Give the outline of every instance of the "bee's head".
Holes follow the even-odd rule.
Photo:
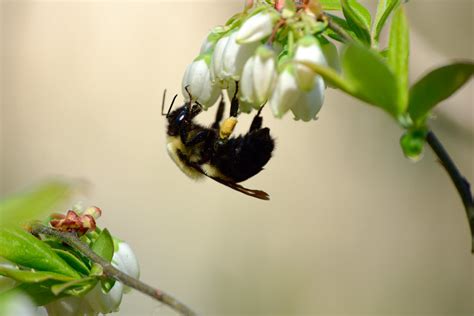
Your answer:
[[[186,102],[184,105],[171,112],[167,115],[168,125],[168,135],[172,136],[176,136],[180,134],[180,129],[184,127],[189,125],[196,115],[197,115],[201,112],[202,108],[199,104],[191,104],[190,102]]]

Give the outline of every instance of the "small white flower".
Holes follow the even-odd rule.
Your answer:
[[[240,28],[237,33],[236,39],[239,44],[251,43],[252,42],[259,41],[263,39],[271,34],[275,23],[278,18],[278,15],[271,12],[265,11],[267,12],[261,12],[254,15],[247,19]]]
[[[259,43],[239,44],[236,41],[237,32],[235,31],[230,34],[223,37],[218,41],[214,49],[211,62],[212,75],[212,79],[218,82],[222,88],[227,88],[230,81],[239,81],[245,63],[254,53]]]
[[[220,81],[223,76],[223,54],[226,47],[227,43],[229,40],[229,35],[227,35],[220,38],[215,45],[210,64],[211,78],[212,81]]]
[[[309,91],[305,91],[299,88],[296,77],[294,67],[290,65],[286,67],[278,77],[276,86],[270,99],[269,104],[275,117],[281,118],[287,111],[291,109],[294,115],[296,120],[308,121],[315,118],[323,103],[324,99],[324,94],[325,84],[323,79],[319,76],[315,77],[313,81],[313,85]]]
[[[192,63],[188,66],[183,77],[182,84],[182,93],[186,100],[189,101],[189,96],[185,89],[187,87],[191,94],[194,101],[196,101],[206,108],[212,106],[216,101],[220,93],[220,89],[219,86],[212,82],[209,65],[210,61],[210,55],[201,55]]]
[[[140,272],[138,261],[134,253],[131,248],[127,243],[123,242],[118,242],[118,250],[114,254],[112,260],[112,264],[120,270],[130,276],[137,279],[139,278]],[[126,294],[130,290],[128,287],[124,287],[124,291]]]
[[[13,291],[15,292],[3,293],[0,299],[0,315],[4,315],[6,316],[10,315],[27,316],[46,316],[48,315],[46,311],[43,307],[37,307],[28,295],[24,294],[20,291]]]
[[[294,58],[294,61],[303,61],[316,64],[327,66],[326,59],[318,41],[314,36],[308,35],[298,41]],[[296,76],[299,88],[303,90],[307,91],[311,90],[314,85],[314,79],[316,75],[311,69],[304,65],[300,64],[296,64]]]
[[[240,80],[240,76],[241,76],[244,65],[247,61],[254,53],[256,49],[259,45],[259,43],[239,44],[236,41],[237,32],[234,31],[229,37],[224,51],[222,57],[223,58],[222,77],[221,79],[227,81],[232,80],[236,81]]]
[[[270,48],[266,46],[262,46],[257,49],[256,54],[249,59],[245,65],[242,74],[240,82],[240,100],[244,102],[252,104],[256,108],[258,108],[267,101],[272,92],[272,90],[276,80],[276,59],[275,52]]]
[[[104,292],[100,283],[95,286],[92,290],[87,293],[84,297],[85,300],[93,311],[96,313],[100,313],[104,314],[108,313],[117,312],[121,303],[124,291],[124,287],[122,283],[116,281],[114,285],[107,294]]]
[[[278,77],[275,88],[271,96],[269,101],[269,105],[275,117],[280,118],[291,108],[292,108],[300,96],[300,91],[297,84],[296,79],[293,73],[293,67],[287,66]]]
[[[325,83],[321,76],[317,76],[314,80],[314,84],[312,88],[309,92],[303,91],[302,90],[299,97],[291,109],[294,115],[296,120],[311,121],[309,120],[316,119],[317,114],[320,110],[324,101]]]

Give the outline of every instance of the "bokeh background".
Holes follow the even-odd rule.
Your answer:
[[[76,200],[100,206],[104,212],[99,223],[132,245],[141,263],[142,279],[175,295],[204,315],[474,315],[474,256],[470,254],[470,236],[462,204],[451,182],[428,147],[422,161],[414,163],[404,158],[398,144],[402,131],[386,114],[329,88],[319,120],[310,123],[294,122],[290,113],[282,120],[273,119],[268,108],[264,110],[264,120],[278,141],[276,151],[265,171],[244,184],[249,187],[263,189],[272,195],[270,203],[252,199],[211,181],[193,182],[178,170],[165,151],[165,121],[160,114],[162,92],[166,87],[171,94],[179,93],[182,73],[199,51],[200,44],[209,30],[243,7],[243,1],[1,1],[1,86],[0,191],[3,196],[56,176],[88,180],[88,190]],[[474,2],[470,0],[421,0],[408,2],[407,9],[412,29],[411,74],[412,82],[430,67],[441,65],[454,58],[474,58],[473,37]],[[473,153],[473,82],[440,107],[431,124],[465,175],[474,182]],[[138,293],[124,296],[120,314],[125,315],[174,315],[169,309]],[[204,113],[200,120],[209,123],[214,113]],[[250,121],[242,118],[239,128],[244,132]],[[364,1],[373,8],[376,1]]]

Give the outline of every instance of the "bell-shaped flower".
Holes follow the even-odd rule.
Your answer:
[[[278,77],[276,86],[270,99],[269,104],[274,116],[279,118],[283,116],[290,108],[294,115],[296,120],[308,121],[315,118],[323,103],[325,86],[324,80],[320,76],[316,76],[313,81],[313,86],[307,91],[300,89],[298,85],[295,73],[296,73],[295,67],[288,64]]]
[[[325,83],[321,76],[315,76],[314,83],[312,89],[309,91],[301,91],[300,95],[291,109],[293,113],[296,121],[297,120],[309,121],[316,118],[317,114],[320,110],[324,101]]]
[[[251,104],[257,109],[266,102],[271,94],[277,77],[276,68],[276,55],[272,48],[264,45],[258,48],[255,55],[250,58],[246,63],[243,70],[240,82],[240,101]]]
[[[189,95],[186,90],[187,86],[193,100],[199,103],[206,108],[212,106],[216,101],[220,93],[220,87],[212,81],[209,66],[211,57],[208,53],[204,55],[201,55],[192,62],[187,68],[183,77],[182,84],[182,93],[186,100],[189,101]]]
[[[229,35],[225,35],[218,40],[214,48],[212,55],[210,66],[211,79],[213,82],[217,82],[221,80],[222,77],[223,79],[223,57],[224,51],[229,40]]]
[[[114,285],[107,294],[104,292],[100,283],[96,285],[93,289],[86,294],[84,298],[87,302],[91,309],[96,313],[106,314],[108,313],[117,312],[121,303],[124,291],[124,287],[122,283],[116,281]]]
[[[294,67],[288,64],[284,69],[279,75],[276,82],[275,88],[269,100],[269,105],[275,117],[280,118],[291,108],[293,107],[300,96],[301,92],[298,87],[294,72]]]
[[[223,88],[227,88],[229,81],[239,81],[244,66],[247,61],[254,53],[259,44],[258,42],[246,44],[238,44],[236,41],[237,32],[235,31],[228,35],[227,35],[218,41],[214,50],[211,63],[212,64],[214,79],[220,82]]]
[[[125,242],[119,241],[117,250],[114,254],[112,260],[112,264],[120,270],[130,276],[137,279],[139,278],[140,272],[138,261],[134,253],[129,245]],[[127,287],[125,287],[123,292],[127,293],[130,289]]]
[[[252,42],[259,41],[263,39],[271,34],[273,30],[275,22],[278,20],[278,14],[271,11],[263,11],[265,12],[260,12],[250,17],[244,22],[240,28],[237,33],[236,39],[239,44],[251,43]]]
[[[309,63],[327,66],[327,62],[318,40],[313,36],[309,35],[304,37],[298,41],[295,53],[293,60],[297,62],[303,61]],[[308,67],[302,64],[296,63],[296,77],[298,84],[299,88],[305,91],[308,91],[312,89],[314,85],[314,80],[317,75]]]
[[[36,306],[30,297],[21,291],[15,291],[1,292],[0,299],[0,315],[4,315],[7,316],[11,315],[26,316],[46,316],[48,315],[45,309],[41,307]]]

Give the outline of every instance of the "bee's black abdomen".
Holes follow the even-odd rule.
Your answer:
[[[222,174],[236,182],[241,182],[255,175],[261,171],[266,163],[270,160],[274,146],[274,141],[270,135],[268,127],[250,132],[245,135],[230,139],[223,144],[216,147],[214,156],[211,160],[212,164],[217,167]]]

